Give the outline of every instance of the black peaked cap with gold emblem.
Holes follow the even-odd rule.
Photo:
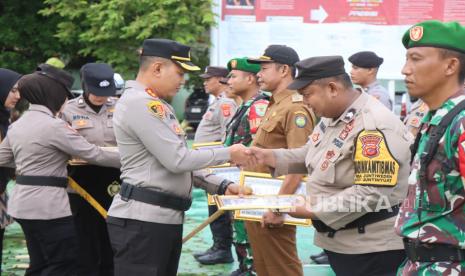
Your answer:
[[[190,47],[169,39],[163,39],[153,38],[144,40],[141,55],[144,56],[152,56],[165,58],[173,61],[178,64],[184,69],[188,71],[197,71],[201,69],[199,67],[192,63],[191,58],[190,51]]]

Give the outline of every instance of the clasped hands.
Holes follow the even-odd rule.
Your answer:
[[[248,148],[241,144],[236,144],[230,147],[231,162],[241,167],[253,167],[259,164],[262,164],[274,167],[276,162],[275,157],[271,149],[264,149],[256,147],[252,147]]]

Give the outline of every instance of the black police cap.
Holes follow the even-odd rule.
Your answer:
[[[358,67],[365,68],[377,68],[382,64],[384,60],[373,52],[371,51],[364,51],[353,54],[348,60],[354,65]]]
[[[45,64],[40,64],[36,69],[36,73],[43,75],[55,80],[56,81],[65,87],[68,93],[68,98],[72,98],[74,97],[71,92],[72,86],[74,82],[74,79],[71,74],[63,70],[48,64],[43,63]]]
[[[344,59],[340,56],[319,56],[305,59],[296,63],[297,75],[293,82],[288,86],[288,89],[295,90],[301,89],[312,83],[315,80],[340,75],[346,73],[344,67]]]
[[[144,40],[141,55],[144,56],[152,56],[165,58],[170,59],[180,65],[184,69],[190,71],[197,71],[201,69],[191,62],[190,47],[169,39],[159,39],[153,38]]]
[[[292,48],[285,45],[269,45],[266,49],[263,55],[258,58],[249,58],[247,61],[250,63],[269,63],[274,62],[278,63],[285,64],[292,66],[299,61],[299,57],[296,51]]]
[[[213,77],[225,77],[229,74],[229,70],[225,67],[215,66],[207,66],[205,70],[204,74],[201,74],[200,77],[205,79]]]
[[[116,89],[114,79],[114,72],[110,65],[103,63],[87,63],[80,69],[83,86],[83,90],[97,96],[114,96],[116,93]]]

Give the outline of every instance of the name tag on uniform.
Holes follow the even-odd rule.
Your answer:
[[[358,134],[356,141],[354,160],[355,175],[354,184],[359,185],[386,186],[395,186],[397,182],[399,170],[399,165],[388,149],[383,133],[379,131],[372,131],[364,130]]]

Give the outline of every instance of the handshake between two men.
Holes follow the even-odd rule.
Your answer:
[[[240,144],[237,144],[231,147],[231,162],[240,167],[248,170],[260,164],[275,168],[276,166],[276,157],[272,149],[264,149],[256,147],[250,147],[248,148]],[[282,213],[276,210],[272,211],[271,210],[264,213],[261,221],[262,227],[274,228],[281,227],[284,223],[284,217]],[[305,204],[305,200],[303,197],[303,201],[297,202],[295,208],[290,212],[286,212],[291,216],[299,218],[311,218],[312,214]],[[245,186],[241,186],[237,184],[230,184],[225,193],[227,195],[239,195],[237,196],[249,195],[253,193],[252,188]]]

